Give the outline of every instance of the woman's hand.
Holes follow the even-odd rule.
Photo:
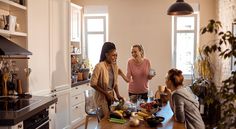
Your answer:
[[[148,75],[148,79],[150,80],[156,75]]]
[[[118,100],[123,100],[124,102],[124,98],[119,95],[117,96]]]
[[[111,104],[115,101],[116,101],[115,97],[110,94],[108,94],[107,93],[106,98],[109,104]]]

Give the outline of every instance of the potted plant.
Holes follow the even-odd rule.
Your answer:
[[[194,69],[195,67],[194,81],[192,86],[191,87],[191,88],[195,95],[197,95],[199,99],[200,107],[200,111],[203,119],[206,125],[206,128],[210,128],[214,127],[219,120],[220,116],[220,105],[218,97],[217,89],[212,79],[213,79],[214,75],[214,69],[209,56],[206,56],[206,55],[203,50],[204,46],[203,48],[199,48],[199,55],[195,63]]]
[[[201,33],[202,35],[208,33],[212,34],[216,37],[212,41],[214,42],[204,48],[204,53],[208,56],[212,53],[218,52],[219,53],[219,57],[221,57],[224,59],[236,58],[236,38],[231,31],[221,31],[222,26],[220,21],[210,20],[207,26],[206,26],[201,29]],[[221,116],[219,122],[217,123],[217,127],[221,129],[229,128],[236,128],[236,71],[232,71],[230,75],[227,79],[223,80],[219,90],[217,92],[220,98],[221,112]],[[236,61],[232,64],[236,65]]]

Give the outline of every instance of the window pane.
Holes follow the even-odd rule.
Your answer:
[[[177,33],[177,37],[176,50],[177,55],[176,56],[176,66],[177,68],[182,70],[184,74],[192,74],[192,67],[194,59],[193,60],[194,54],[194,33]]]
[[[194,30],[194,17],[177,17],[177,30]]]
[[[99,62],[101,49],[104,42],[104,34],[88,34],[87,40],[88,46],[88,54],[89,60],[90,60],[93,67]]]
[[[104,30],[104,19],[87,19],[87,25],[88,23],[87,30],[89,32],[103,32]]]

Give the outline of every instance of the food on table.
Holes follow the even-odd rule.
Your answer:
[[[122,124],[126,123],[126,120],[124,119],[111,118],[108,120],[111,122]]]
[[[137,117],[133,116],[135,117],[130,117],[129,124],[131,127],[135,127],[140,125],[140,121]]]
[[[123,99],[119,99],[121,100],[116,101],[111,104],[110,109],[112,111],[117,110],[121,110],[125,109],[125,105],[124,107],[125,101]]]
[[[131,117],[133,117],[138,119],[142,121],[144,121],[144,117],[139,115],[138,116],[138,112],[132,112],[131,115]]]
[[[152,114],[160,110],[160,107],[158,102],[156,101],[152,101],[150,102],[140,103],[140,110],[145,113],[148,114]]]
[[[124,118],[123,115],[123,111],[121,110],[114,110],[116,111],[111,111],[110,114],[110,118],[112,118],[123,119]]]
[[[130,110],[126,110],[124,111],[123,112],[123,117],[126,118],[130,118],[132,111]]]
[[[150,116],[150,115],[141,111],[139,111],[136,113],[140,116],[145,117],[143,118]]]

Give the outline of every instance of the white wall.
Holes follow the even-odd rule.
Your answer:
[[[115,42],[118,50],[118,64],[120,68],[126,71],[126,65],[128,60],[131,56],[130,49],[132,45],[137,43],[142,44],[145,50],[145,56],[150,59],[152,68],[156,69],[157,73],[156,77],[150,81],[150,88],[156,91],[158,85],[164,85],[165,77],[166,73],[171,67],[171,17],[166,14],[168,7],[176,0],[72,0],[73,2],[78,4],[82,6],[87,5],[107,5],[109,14],[109,41]],[[200,21],[204,26],[208,21],[208,20],[215,17],[215,0],[184,0],[187,2],[200,2],[200,10],[201,14]],[[127,84],[120,78],[119,82],[120,86],[120,91],[123,96],[127,96]]]

